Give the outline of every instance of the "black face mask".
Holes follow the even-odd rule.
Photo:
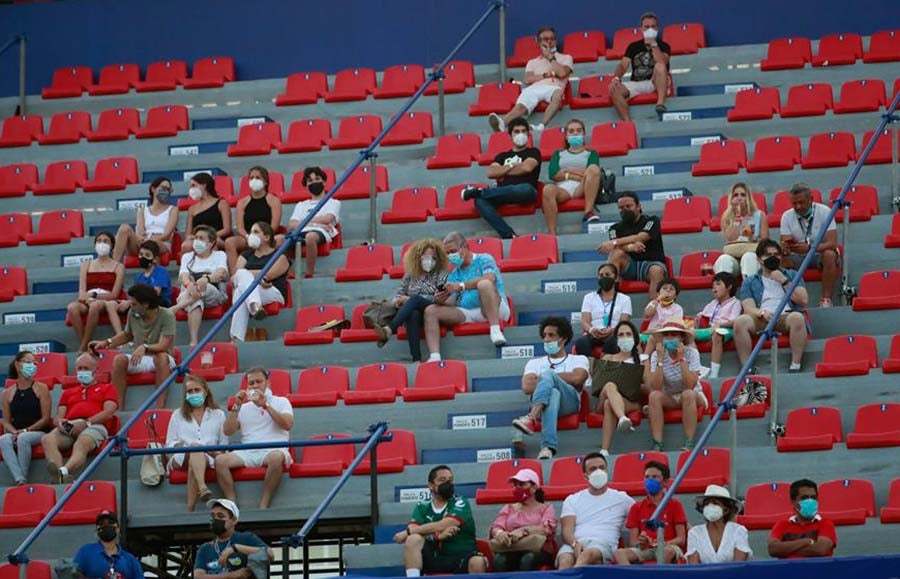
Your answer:
[[[97,531],[97,535],[100,540],[104,542],[109,542],[113,540],[117,537],[117,530],[115,526],[111,525],[102,525]]]
[[[766,269],[770,271],[774,271],[779,268],[781,260],[779,256],[772,255],[767,257],[762,261],[763,265]]]
[[[140,268],[144,269],[148,269],[152,264],[154,260],[143,257],[139,257],[139,264]]]
[[[440,484],[437,488],[437,493],[442,499],[446,500],[450,500],[453,496],[455,491],[453,483],[448,481]]]
[[[624,223],[630,225],[636,222],[638,217],[636,212],[631,210],[625,210],[620,212],[620,215]]]
[[[608,291],[614,287],[616,282],[614,278],[604,277],[600,277],[602,278],[598,278],[598,286],[601,291]]]
[[[323,193],[325,184],[320,181],[315,182],[310,182],[307,186],[308,191],[314,196],[318,196]]]
[[[226,531],[226,521],[219,519],[212,519],[210,523],[210,528],[212,532],[215,536],[219,536],[223,535]]]

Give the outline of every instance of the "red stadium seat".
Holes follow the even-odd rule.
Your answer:
[[[477,237],[466,240],[471,251],[475,253],[486,253],[491,255],[498,264],[503,260],[503,243],[499,238],[491,237]]]
[[[293,407],[335,406],[337,402],[349,388],[349,372],[345,367],[321,365],[302,370],[298,377],[296,392],[287,396]]]
[[[900,248],[900,213],[895,213],[892,219],[891,231],[885,236],[884,245],[887,248]]]
[[[281,128],[278,122],[263,122],[244,125],[240,129],[237,143],[229,146],[227,152],[228,156],[238,156],[267,155],[281,144]]]
[[[486,151],[477,157],[477,161],[481,166],[491,165],[498,154],[511,150],[513,147],[511,136],[506,132],[496,132],[490,134]],[[529,147],[533,145],[531,141],[531,135],[529,135]]]
[[[135,133],[139,127],[140,123],[140,115],[137,109],[133,108],[118,108],[104,111],[100,114],[96,128],[87,134],[87,140],[91,142],[127,140],[130,135]]]
[[[335,198],[339,200],[352,199],[368,199],[370,196],[370,166],[366,165],[361,165],[350,175],[341,188],[335,193]],[[389,190],[389,181],[387,167],[383,165],[377,165],[375,183],[376,193],[385,192]]]
[[[619,60],[623,58],[628,45],[637,40],[643,40],[643,33],[641,28],[633,27],[635,28],[626,28],[617,30],[614,34],[613,40],[611,48],[607,50],[605,56],[607,60]]]
[[[391,429],[384,434],[393,434],[393,441],[380,443],[377,448],[377,456],[376,473],[398,473],[403,471],[406,466],[418,464],[418,454],[414,432],[396,429]],[[353,472],[357,475],[370,474],[371,469],[370,455],[367,455]]]
[[[761,139],[756,142],[753,159],[748,161],[746,166],[747,172],[762,172],[792,170],[796,164],[801,162],[802,157],[800,139],[795,136],[776,136]]]
[[[578,83],[578,89],[573,91],[573,95],[569,100],[569,105],[572,110],[592,108],[607,107],[612,105],[611,99],[609,93],[609,85],[614,75],[602,75],[581,78]]]
[[[847,434],[846,446],[852,449],[900,446],[900,404],[894,403],[873,403],[861,406],[857,410],[853,432]]]
[[[451,61],[444,69],[444,90],[445,94],[451,94],[464,92],[466,88],[470,88],[475,86],[474,71],[474,67],[472,63],[468,61]],[[438,95],[438,82],[432,82],[426,89],[424,94],[430,96]]]
[[[807,116],[817,116],[824,115],[826,111],[833,108],[833,97],[831,85],[826,83],[808,83],[806,84],[792,86],[789,90],[786,104],[781,107],[780,116],[784,118]]]
[[[477,133],[454,133],[439,137],[435,149],[435,155],[428,158],[426,165],[428,169],[438,169],[464,167],[470,166],[472,162],[478,160],[481,154],[481,139]]]
[[[0,233],[0,247],[16,247],[20,242],[25,240],[26,236],[32,233],[31,215],[24,213],[8,213],[6,214],[0,214],[0,223],[4,227]]]
[[[461,219],[470,219],[479,217],[479,213],[475,207],[473,199],[463,200],[461,196],[461,191],[467,187],[487,188],[489,185],[482,183],[465,183],[448,187],[444,195],[444,201],[443,206],[434,211],[434,216],[436,221],[454,220]]]
[[[0,197],[17,197],[24,196],[26,191],[32,189],[39,182],[38,168],[33,164],[28,163],[26,164],[14,164],[0,167]]]
[[[513,54],[506,59],[507,67],[513,68],[526,66],[528,61],[541,55],[541,50],[533,36],[520,37],[515,40]]]
[[[378,336],[374,329],[370,329],[366,327],[363,317],[365,310],[369,307],[369,303],[363,303],[355,306],[352,310],[350,324],[349,328],[345,329],[341,332],[340,339],[341,343],[374,342],[378,340]]]
[[[325,144],[331,141],[332,136],[330,120],[326,119],[303,119],[291,123],[286,140],[277,145],[278,154],[320,151]],[[302,176],[302,171],[298,173]]]
[[[773,482],[754,485],[747,488],[745,500],[744,513],[736,517],[736,522],[752,530],[771,529],[777,522],[794,514],[794,510],[789,495],[790,483],[782,482]]]
[[[842,435],[840,411],[834,407],[816,406],[793,409],[788,413],[785,429],[785,435],[777,439],[777,452],[787,452],[821,450],[830,450],[835,442],[842,442]]]
[[[801,165],[804,169],[835,167],[844,167],[849,163],[856,160],[855,136],[849,132],[831,132],[812,135],[809,141],[806,155],[802,158]]]
[[[765,402],[746,404],[737,408],[736,413],[738,419],[753,418],[760,418],[764,417],[770,407],[772,397],[771,394],[771,380],[768,376],[753,375],[745,377],[745,383],[752,381],[758,381],[763,383],[766,387],[767,394]],[[720,386],[719,405],[723,402],[735,379],[731,378],[724,381]],[[727,411],[722,414],[722,420],[729,420],[731,412]]]
[[[58,210],[44,213],[40,216],[37,232],[26,236],[25,241],[27,245],[45,245],[67,243],[74,237],[84,237],[83,214],[78,210]]]
[[[735,96],[735,106],[727,111],[727,117],[729,121],[742,121],[771,119],[775,114],[779,114],[781,109],[779,88],[774,87],[754,87],[737,92]]]
[[[56,69],[53,75],[51,86],[42,89],[42,98],[47,99],[78,97],[93,84],[93,71],[88,66],[76,66],[71,67]]]
[[[671,55],[696,54],[700,48],[706,48],[705,31],[704,26],[699,23],[684,23],[680,24],[671,24],[664,27],[662,35],[663,39],[671,46]]]
[[[106,95],[125,94],[140,81],[140,70],[137,64],[130,63],[126,64],[108,65],[101,69],[99,79],[97,84],[88,87],[88,94],[93,96],[102,95]]]
[[[877,111],[887,104],[885,83],[880,79],[863,79],[844,82],[841,86],[839,100],[834,102],[833,109],[835,114],[839,114]]]
[[[889,492],[887,506],[881,509],[880,514],[880,519],[883,524],[896,523],[900,523],[900,477],[892,481]]]
[[[583,470],[583,456],[574,456],[555,459],[552,464],[548,483],[543,486],[545,499],[554,501],[563,500],[570,495],[587,488],[588,483]]]
[[[374,70],[369,68],[354,68],[339,71],[335,76],[333,89],[325,94],[324,98],[326,102],[335,102],[358,101],[365,100],[369,94],[375,93],[376,87],[376,75]]]
[[[395,191],[393,196],[391,210],[382,212],[381,217],[381,224],[424,222],[438,206],[436,189],[431,187],[413,187]]]
[[[74,161],[60,161],[48,164],[45,170],[44,182],[30,187],[35,195],[64,194],[73,193],[77,188],[82,187],[87,180],[87,167],[85,162],[72,160]]]
[[[708,289],[712,287],[712,267],[716,260],[722,255],[722,251],[712,250],[706,250],[684,254],[681,260],[679,274],[676,278],[682,290],[687,289]],[[709,273],[704,273],[705,268]]]
[[[552,154],[556,151],[566,148],[564,129],[563,127],[548,127],[540,135],[540,149],[542,161],[548,161],[552,158]]]
[[[787,210],[792,208],[789,191],[778,191],[775,196],[773,202],[772,212],[767,214],[767,220],[770,227],[779,227],[782,214]],[[813,201],[817,203],[822,203],[822,199],[821,192],[814,188],[812,192]]]
[[[235,78],[234,60],[230,57],[210,57],[208,58],[200,59],[194,62],[191,77],[184,80],[182,84],[185,89],[218,88],[222,87],[227,82],[233,82]]]
[[[559,250],[556,236],[544,234],[533,234],[515,237],[510,243],[508,257],[498,263],[502,272],[530,271],[545,270],[550,264],[559,263]]]
[[[403,115],[385,136],[381,143],[384,146],[392,146],[414,144],[419,144],[423,142],[425,138],[432,138],[434,135],[432,113],[421,111],[415,112],[408,112]]]
[[[104,510],[115,512],[117,507],[115,486],[112,482],[102,481],[85,481],[74,493],[50,522],[51,526],[72,525],[94,525],[97,515]],[[66,487],[67,493],[71,485]]]
[[[43,118],[39,115],[26,115],[12,116],[4,119],[2,129],[0,133],[0,148],[29,146],[33,140],[37,140],[43,133]]]
[[[833,337],[826,339],[822,360],[815,368],[815,377],[827,377],[867,375],[871,368],[878,368],[877,343],[873,337],[864,335],[846,335]]]
[[[168,426],[172,416],[173,410],[169,409],[151,409],[145,411],[128,432],[128,444],[130,448],[142,449],[147,447],[148,443],[156,441],[153,432],[154,430],[160,442],[165,443],[166,439]],[[150,425],[152,425],[153,431],[151,431]],[[175,410],[175,412],[180,412],[180,410]]]
[[[146,120],[144,126],[139,128],[134,132],[137,139],[148,138],[154,138],[176,136],[178,132],[189,128],[189,119],[187,109],[184,105],[165,105],[151,108],[147,112]]]
[[[870,221],[872,217],[879,214],[878,193],[876,187],[869,185],[852,185],[844,199],[852,203],[849,209],[849,214],[851,222],[864,221]],[[829,197],[831,204],[836,200],[842,188],[838,187],[831,190]],[[839,211],[836,215],[837,222],[843,222],[843,211]]]
[[[738,173],[739,169],[746,167],[747,161],[746,147],[744,141],[736,139],[725,139],[704,143],[701,147],[699,162],[692,166],[692,175],[697,176],[734,174]]]
[[[380,99],[408,97],[413,95],[425,81],[424,69],[421,65],[413,64],[404,64],[389,67],[384,70],[381,87],[377,88],[374,92],[374,99]]]
[[[700,232],[704,227],[709,225],[712,218],[709,197],[691,196],[666,200],[663,211],[661,230],[663,234]]]
[[[328,145],[331,150],[347,149],[354,148],[364,148],[369,146],[377,135],[382,131],[382,125],[381,118],[374,115],[358,115],[360,116],[349,117],[341,119],[338,130],[337,137],[329,141]]]
[[[865,165],[874,164],[884,164],[893,162],[893,153],[892,148],[894,141],[894,136],[893,131],[889,128],[885,128],[882,132],[865,161]],[[864,134],[863,142],[860,151],[860,155],[867,146],[874,135],[874,131],[869,131]],[[898,144],[898,154],[900,154],[900,144]]]
[[[306,188],[302,185],[303,175],[303,170],[294,173],[292,178],[290,190],[285,192],[282,198],[282,203],[294,203],[305,200],[311,199],[311,196]],[[335,184],[336,178],[334,170],[329,168],[322,169],[326,173],[325,190],[327,191]],[[319,244],[320,252],[323,248],[327,248],[329,244]],[[333,243],[338,239],[336,238],[331,241]],[[340,247],[336,244],[335,247]]]
[[[790,37],[776,39],[769,42],[766,57],[760,63],[761,70],[766,71],[804,68],[805,64],[811,61],[811,44],[808,38],[802,37]]]
[[[2,266],[0,269],[0,281],[3,285],[0,285],[0,302],[9,302],[14,300],[16,296],[27,295],[28,291],[27,272],[25,268],[13,266]]]
[[[601,31],[586,31],[582,32],[573,32],[566,35],[563,41],[563,52],[571,56],[575,62],[595,62],[601,57],[605,55],[606,49],[606,39],[605,34]]]
[[[178,60],[169,60],[165,61],[160,61],[149,64],[146,70],[145,80],[138,82],[134,85],[136,92],[155,92],[175,90],[176,86],[182,84],[187,77],[187,66],[186,62]]]
[[[342,444],[302,447],[302,451],[298,448],[291,449],[296,452],[301,452],[301,458],[293,463],[288,470],[292,478],[305,477],[338,476],[348,467],[355,457],[356,451],[355,447],[352,443]],[[309,441],[316,440],[330,440],[350,438],[349,434],[337,433],[314,436],[305,439]]]
[[[863,60],[866,63],[885,62],[900,61],[900,30],[891,30],[889,31],[880,31],[875,33],[870,36],[869,50],[864,53]]]
[[[859,295],[853,300],[852,309],[856,311],[892,309],[900,308],[900,270],[884,270],[864,273],[860,278]]]
[[[388,274],[391,279],[399,279],[403,277],[405,273],[405,269],[404,260],[409,248],[413,245],[414,241],[409,241],[404,243],[402,247],[401,246],[400,258],[395,265],[391,266],[388,271]]]
[[[711,384],[704,380],[700,380],[700,384],[707,403],[707,409],[701,407],[700,399],[698,400],[697,411],[698,423],[702,420],[704,415],[713,411],[712,402],[713,400]],[[683,412],[680,407],[673,409],[668,409],[664,410],[664,424],[674,424],[681,423],[683,419]]]
[[[442,400],[453,399],[457,393],[465,393],[468,389],[468,380],[467,367],[464,362],[451,360],[444,360],[424,363],[419,365],[416,371],[414,384],[401,393],[405,402],[410,402],[428,400]]]
[[[281,369],[270,369],[268,378],[269,387],[273,395],[283,397],[288,397],[291,393],[291,378],[289,370]],[[245,391],[248,387],[247,375],[243,373],[239,389]],[[229,404],[230,407],[232,401]]]
[[[590,141],[592,149],[597,151],[600,156],[613,156],[626,155],[630,149],[638,148],[637,133],[635,125],[629,121],[617,121],[595,125],[592,131]]]
[[[323,72],[302,72],[289,75],[286,82],[285,92],[275,96],[275,102],[276,106],[284,106],[310,104],[314,104],[328,92],[327,75]]]
[[[851,65],[863,56],[862,40],[858,34],[850,33],[825,35],[819,39],[818,53],[812,57],[812,64],[817,67],[824,66]]]
[[[340,282],[351,281],[380,280],[385,273],[387,269],[394,264],[392,246],[383,244],[369,244],[367,245],[353,247],[348,250],[344,267],[336,269],[335,276],[335,281]]]
[[[505,83],[492,83],[482,85],[479,89],[477,101],[469,106],[469,116],[484,116],[493,113],[504,114],[512,109],[521,92],[521,85],[511,82]]]
[[[284,345],[330,344],[339,333],[335,328],[322,331],[310,331],[310,329],[327,323],[331,321],[345,321],[345,313],[342,306],[334,305],[306,306],[297,310],[295,321],[294,330],[285,332],[284,337]]]
[[[56,502],[56,493],[53,486],[41,484],[27,484],[25,485],[8,487],[5,492],[0,520],[0,529],[19,528],[30,528],[36,526],[53,507]]]
[[[644,494],[644,474],[645,464],[650,461],[656,461],[669,466],[669,460],[667,455],[661,452],[651,451],[640,451],[620,454],[615,458],[609,484],[611,488],[633,495]]]
[[[730,479],[730,450],[725,448],[704,447],[697,456],[690,469],[678,488],[678,493],[703,493],[708,485],[713,484],[723,486],[728,486]],[[683,451],[678,455],[677,470],[681,472],[691,451]]]
[[[85,182],[82,187],[85,192],[93,192],[119,190],[125,189],[127,185],[138,183],[139,179],[137,160],[131,157],[115,157],[113,158],[99,160],[95,166],[93,179]]]
[[[867,518],[876,516],[874,488],[870,481],[859,479],[844,479],[824,482],[819,485],[819,510],[822,516],[837,525],[860,525],[865,524]]]
[[[485,488],[476,489],[476,504],[489,504],[510,503],[514,502],[513,495],[513,487],[508,479],[523,469],[530,469],[535,472],[542,484],[543,477],[541,461],[534,459],[510,459],[491,463],[488,468]]]
[[[237,373],[239,369],[238,351],[235,344],[228,342],[209,342],[203,348],[189,363],[190,374],[202,376],[208,381],[222,381],[226,375]],[[203,361],[203,353],[211,353],[213,358],[210,366],[204,368]]]
[[[54,114],[50,121],[49,131],[37,137],[38,142],[42,145],[49,145],[78,143],[82,137],[86,137],[91,131],[91,118],[89,112],[79,111],[73,111],[69,112],[63,112]]]
[[[721,218],[729,204],[728,196],[727,194],[720,197],[718,208],[717,216],[713,217],[710,223],[710,229],[713,231],[720,231],[721,227]],[[751,192],[758,209],[759,209],[764,213],[768,213],[766,196],[760,192]]]
[[[69,374],[68,359],[66,355],[62,353],[43,353],[41,354],[35,354],[35,361],[38,366],[37,373],[34,378],[45,383],[52,389],[54,385],[61,382],[62,378]]]

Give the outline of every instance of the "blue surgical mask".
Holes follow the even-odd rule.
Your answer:
[[[567,135],[566,139],[570,147],[574,148],[578,148],[584,145],[584,135]]]
[[[676,351],[679,345],[679,340],[670,338],[671,339],[665,339],[663,342],[664,347],[667,351],[671,353]]]
[[[20,373],[23,377],[29,379],[36,375],[37,369],[37,365],[33,362],[24,362],[21,367]]]
[[[817,499],[811,498],[800,500],[799,504],[800,508],[799,510],[800,514],[803,518],[809,519],[813,519],[816,515],[818,511],[818,503]]]
[[[459,252],[453,252],[448,255],[449,262],[455,267],[459,267],[463,264],[463,259]]]
[[[655,495],[661,491],[662,487],[662,483],[655,479],[649,478],[644,480],[645,489],[648,495]]]
[[[206,398],[204,394],[200,393],[192,393],[185,396],[186,401],[193,407],[196,408],[202,406]]]
[[[163,187],[159,187],[156,192],[156,199],[161,203],[165,204],[169,204],[172,192],[171,188]]]
[[[94,375],[93,371],[87,370],[81,370],[76,372],[76,376],[79,383],[86,386],[92,384],[94,380]]]
[[[549,342],[543,342],[543,346],[544,350],[548,355],[553,356],[559,353],[561,349],[559,343],[555,341]]]

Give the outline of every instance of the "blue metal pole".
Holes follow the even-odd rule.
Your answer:
[[[0,49],[0,54],[2,54],[8,49],[15,44],[21,40],[25,36],[22,34],[17,34],[8,40]]]

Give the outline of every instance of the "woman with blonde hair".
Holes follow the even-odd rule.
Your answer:
[[[426,307],[434,302],[434,295],[444,287],[449,271],[449,259],[441,241],[434,238],[426,238],[416,242],[409,248],[404,257],[405,274],[393,302],[398,310],[389,324],[384,326],[376,325],[375,330],[379,337],[378,346],[383,347],[391,336],[395,333],[401,325],[406,325],[409,346],[413,361],[422,361],[420,344],[423,313]]]
[[[716,261],[713,267],[715,273],[726,272],[735,275],[741,274],[745,279],[759,272],[759,263],[755,252],[757,243],[762,239],[770,237],[766,214],[758,208],[747,184],[739,181],[733,185],[728,197],[728,205],[721,218],[721,231],[725,241],[724,252]]]
[[[180,409],[173,412],[167,431],[166,447],[187,447],[205,445],[228,444],[228,439],[223,430],[226,415],[216,404],[210,389],[205,379],[195,375],[188,375],[184,381],[184,396]],[[168,471],[178,470],[187,471],[187,511],[192,512],[198,498],[204,502],[213,496],[205,482],[205,471],[214,466],[214,457],[219,452],[188,452],[171,456],[168,465]]]

